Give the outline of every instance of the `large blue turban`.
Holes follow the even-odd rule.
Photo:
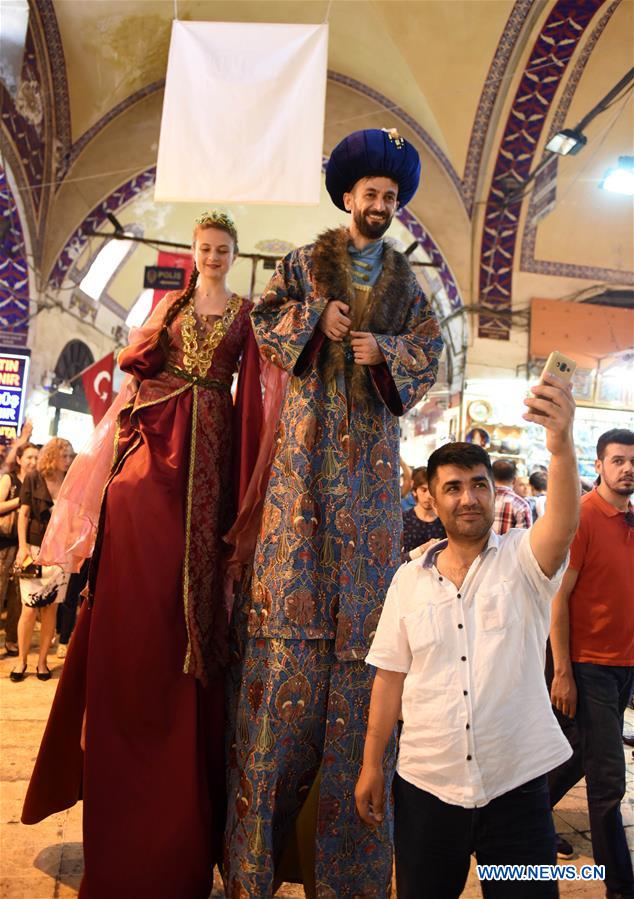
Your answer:
[[[356,182],[361,178],[373,175],[382,175],[390,178],[398,184],[398,197],[399,205],[404,206],[409,202],[418,188],[420,177],[420,159],[417,150],[394,130],[367,129],[354,132],[342,140],[333,150],[326,168],[326,187],[334,204],[344,211],[343,194],[350,191]]]

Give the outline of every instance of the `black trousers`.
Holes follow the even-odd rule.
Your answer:
[[[567,761],[548,774],[551,796],[551,805],[553,806],[576,785],[583,776],[583,767],[581,747],[581,739],[577,725],[576,719],[567,717],[552,705],[552,710],[559,724],[571,747],[573,754]],[[554,673],[554,664],[550,642],[548,638],[546,647],[545,674],[547,687],[550,694]]]
[[[80,602],[80,595],[87,582],[89,567],[89,560],[85,560],[79,572],[70,575],[65,601],[58,606],[57,617],[57,630],[60,635],[60,644],[65,645],[69,644],[76,619],[78,606]]]
[[[396,774],[394,779],[396,879],[398,899],[457,899],[462,893],[469,873],[471,854],[475,852],[478,864],[554,865],[556,860],[555,835],[550,808],[547,776],[542,775],[500,796],[481,808],[467,809],[445,803],[431,794],[414,786]],[[483,881],[481,885],[485,899],[550,899],[559,895],[556,881]]]
[[[574,662],[573,671],[578,693],[576,718],[572,727],[568,718],[563,730],[573,746],[573,756],[549,774],[552,807],[585,775],[594,862],[605,866],[605,884],[611,891],[634,898],[634,875],[620,809],[620,805],[625,793],[625,762],[622,739],[624,712],[630,700],[634,683],[634,668]]]

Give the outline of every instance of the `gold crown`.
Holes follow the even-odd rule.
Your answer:
[[[218,224],[235,232],[236,228],[233,218],[227,213],[221,210],[214,209],[209,212],[205,212],[195,219],[195,225],[201,225],[211,223]]]

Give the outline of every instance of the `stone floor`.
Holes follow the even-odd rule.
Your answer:
[[[77,895],[83,867],[81,820],[81,804],[66,812],[54,816],[35,826],[28,827],[19,823],[22,801],[63,663],[51,653],[48,664],[54,674],[50,682],[39,682],[34,675],[35,655],[30,656],[29,676],[20,684],[11,683],[7,677],[15,662],[0,652],[0,899],[64,899]],[[557,809],[556,824],[558,831],[572,843],[577,853],[573,863],[578,867],[592,863],[591,848],[584,786],[580,784],[571,791]],[[631,749],[625,748],[628,767],[628,794],[622,808],[630,846],[634,851],[634,766]],[[600,884],[567,882],[560,885],[561,895],[598,899],[605,894]],[[301,887],[285,883],[276,894],[281,899],[304,896]],[[463,896],[469,898],[481,896],[474,866]],[[634,712],[628,710],[627,728],[634,733]],[[212,897],[224,897],[219,881],[212,893]]]

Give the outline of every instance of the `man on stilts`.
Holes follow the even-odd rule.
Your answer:
[[[317,826],[308,843],[300,837],[300,868],[307,895],[325,899],[384,899],[389,896],[392,865],[390,816],[375,831],[364,827],[355,810],[354,785],[359,772],[373,673],[363,662],[375,631],[386,592],[400,561],[399,416],[419,402],[434,384],[442,345],[438,323],[406,258],[382,239],[397,209],[409,201],[418,187],[421,165],[415,148],[394,131],[369,130],[352,133],[334,149],[327,167],[326,186],[335,205],[352,213],[350,227],[331,229],[284,258],[251,316],[262,355],[290,375],[280,417],[245,616],[248,634],[244,654],[231,755],[226,850],[228,897],[239,899],[272,897],[284,846],[309,795]],[[387,773],[394,765],[395,740],[385,758]]]

